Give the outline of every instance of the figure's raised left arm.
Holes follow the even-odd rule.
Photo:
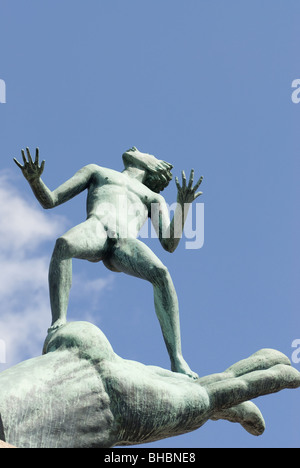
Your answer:
[[[175,212],[172,220],[170,220],[169,210],[167,204],[162,196],[158,196],[156,203],[153,203],[151,207],[151,217],[153,225],[159,238],[161,244],[166,251],[170,252],[174,252],[178,245],[183,233],[184,226],[191,203],[199,197],[203,192],[196,192],[202,182],[203,178],[202,176],[193,188],[194,174],[194,170],[192,170],[188,184],[187,183],[184,171],[182,171],[182,186],[180,186],[177,176],[175,180],[178,192],[177,197],[177,202]]]
[[[36,156],[34,162],[30,153],[29,148],[26,148],[27,158],[23,149],[21,152],[23,161],[23,165],[14,157],[14,161],[21,170],[24,176],[30,185],[35,196],[44,209],[53,208],[73,198],[84,190],[88,188],[90,181],[95,169],[95,165],[91,164],[86,166],[81,169],[72,177],[53,191],[48,188],[41,178],[45,165],[45,161],[42,161],[41,166],[39,163],[39,148],[36,149]]]
[[[175,180],[178,192],[177,197],[177,202],[183,205],[192,203],[195,200],[202,195],[201,191],[197,192],[197,190],[201,184],[203,180],[203,176],[202,175],[193,188],[194,178],[194,169],[191,170],[190,178],[188,184],[187,184],[185,172],[182,170],[182,186],[179,185],[178,177],[175,178]]]

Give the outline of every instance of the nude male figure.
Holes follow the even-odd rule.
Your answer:
[[[183,230],[187,212],[186,207],[203,193],[196,192],[202,181],[202,176],[193,188],[194,171],[192,170],[188,184],[182,171],[182,186],[176,181],[178,191],[177,208],[171,222],[165,200],[159,193],[170,183],[172,165],[151,155],[142,153],[133,147],[122,155],[125,170],[121,172],[101,167],[95,164],[90,164],[82,168],[70,179],[52,192],[41,179],[45,164],[45,160],[39,165],[39,149],[37,148],[34,162],[27,147],[27,159],[22,149],[23,166],[14,158],[16,163],[29,183],[37,199],[45,210],[53,208],[67,201],[87,189],[87,220],[73,228],[57,240],[52,257],[49,270],[49,285],[52,316],[52,324],[49,331],[55,330],[66,323],[69,298],[72,280],[72,258],[84,259],[93,262],[102,261],[106,267],[113,271],[122,272],[148,281],[153,285],[155,309],[170,358],[172,371],[182,373],[197,379],[197,375],[192,371],[182,356],[178,300],[172,280],[167,268],[145,244],[136,238],[147,218],[156,211],[158,222],[154,222],[162,247],[172,253],[178,245]],[[104,209],[107,205],[119,208],[109,213]],[[128,212],[125,207],[132,207],[130,225],[128,221]],[[124,207],[117,206],[126,200]],[[169,232],[169,236],[163,236],[164,232]]]

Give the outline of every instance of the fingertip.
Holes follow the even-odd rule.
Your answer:
[[[21,169],[23,168],[23,167],[16,158],[13,158],[13,160],[17,166]]]

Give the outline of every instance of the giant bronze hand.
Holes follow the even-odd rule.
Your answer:
[[[264,431],[264,420],[258,408],[248,400],[289,388],[300,387],[300,373],[290,365],[288,358],[278,351],[263,349],[232,366],[224,372],[193,380],[185,375],[123,359],[115,354],[109,342],[98,328],[88,322],[72,322],[49,334],[45,342],[44,355],[24,362],[0,374],[0,422],[3,428],[3,436],[7,442],[15,446],[36,448],[41,447],[107,447],[147,443],[196,430],[209,420],[225,419],[232,422],[238,422],[250,433],[258,435]]]

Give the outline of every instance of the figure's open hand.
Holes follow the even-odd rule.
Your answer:
[[[39,178],[40,178],[43,172],[45,164],[45,161],[42,161],[41,165],[39,165],[39,148],[36,148],[36,154],[35,161],[33,161],[28,147],[26,149],[28,160],[26,158],[24,150],[22,148],[21,152],[24,164],[24,166],[23,167],[15,157],[14,161],[20,169],[21,169],[24,176],[28,181],[30,183]]]
[[[200,185],[201,185],[203,179],[203,175],[200,178],[194,187],[193,188],[194,176],[194,171],[192,168],[189,181],[187,186],[186,176],[184,171],[182,171],[182,188],[180,185],[177,177],[175,178],[175,182],[178,190],[177,201],[182,204],[187,203],[191,203],[203,193],[201,192],[196,192]]]

